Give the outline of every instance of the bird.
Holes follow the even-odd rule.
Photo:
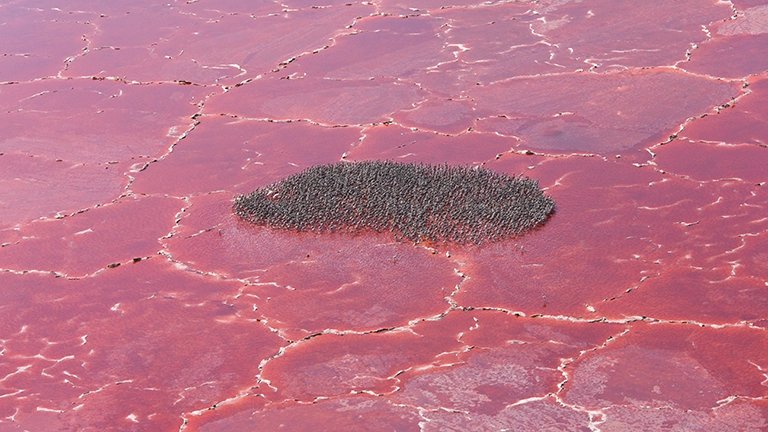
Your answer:
[[[554,200],[543,193],[534,179],[495,172],[482,167],[453,166],[446,164],[435,165],[373,160],[357,162],[344,161],[325,165],[316,165],[274,183],[234,198],[233,213],[248,222],[273,228],[320,233],[339,231],[355,233],[365,230],[390,231],[396,239],[415,242],[448,242],[479,245],[519,235],[546,222],[556,208]]]

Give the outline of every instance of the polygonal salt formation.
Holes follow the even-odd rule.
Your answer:
[[[443,165],[406,164],[387,161],[343,162],[321,166],[314,166],[280,181],[235,198],[234,212],[243,219],[256,224],[301,231],[326,232],[342,231],[357,232],[367,229],[392,232],[396,238],[420,242],[483,243],[517,235],[544,222],[556,207],[554,201],[542,193],[536,180],[493,172],[485,169]]]

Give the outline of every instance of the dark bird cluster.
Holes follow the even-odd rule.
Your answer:
[[[405,239],[415,242],[447,242],[480,244],[513,236],[544,222],[555,208],[554,200],[542,193],[536,180],[497,173],[486,169],[444,165],[406,164],[387,161],[345,162],[312,167],[272,184],[235,198],[233,211],[246,221],[270,227],[318,232],[348,231],[353,233],[368,229],[392,232],[397,239]]]

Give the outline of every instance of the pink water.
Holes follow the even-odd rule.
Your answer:
[[[0,4],[0,360],[0,430],[297,430],[697,430],[768,431],[768,109],[768,4],[762,1],[566,1],[463,3],[396,1],[352,2],[193,1],[171,3],[14,1]],[[535,178],[558,205],[549,223],[522,238],[484,246],[418,245],[396,242],[388,235],[308,234],[250,226],[232,215],[232,198],[319,163],[373,159],[469,165]]]

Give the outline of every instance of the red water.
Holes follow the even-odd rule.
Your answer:
[[[0,430],[75,430],[583,430],[768,430],[768,82],[768,3],[758,0],[719,2],[708,0],[621,2],[603,0],[446,3],[437,1],[311,2],[190,1],[185,3],[17,1],[0,5],[0,373]],[[370,159],[473,165],[536,179],[557,202],[557,211],[544,226],[518,239],[477,247],[401,244],[387,234],[316,234],[276,231],[243,223],[232,214],[232,198],[317,164]]]

